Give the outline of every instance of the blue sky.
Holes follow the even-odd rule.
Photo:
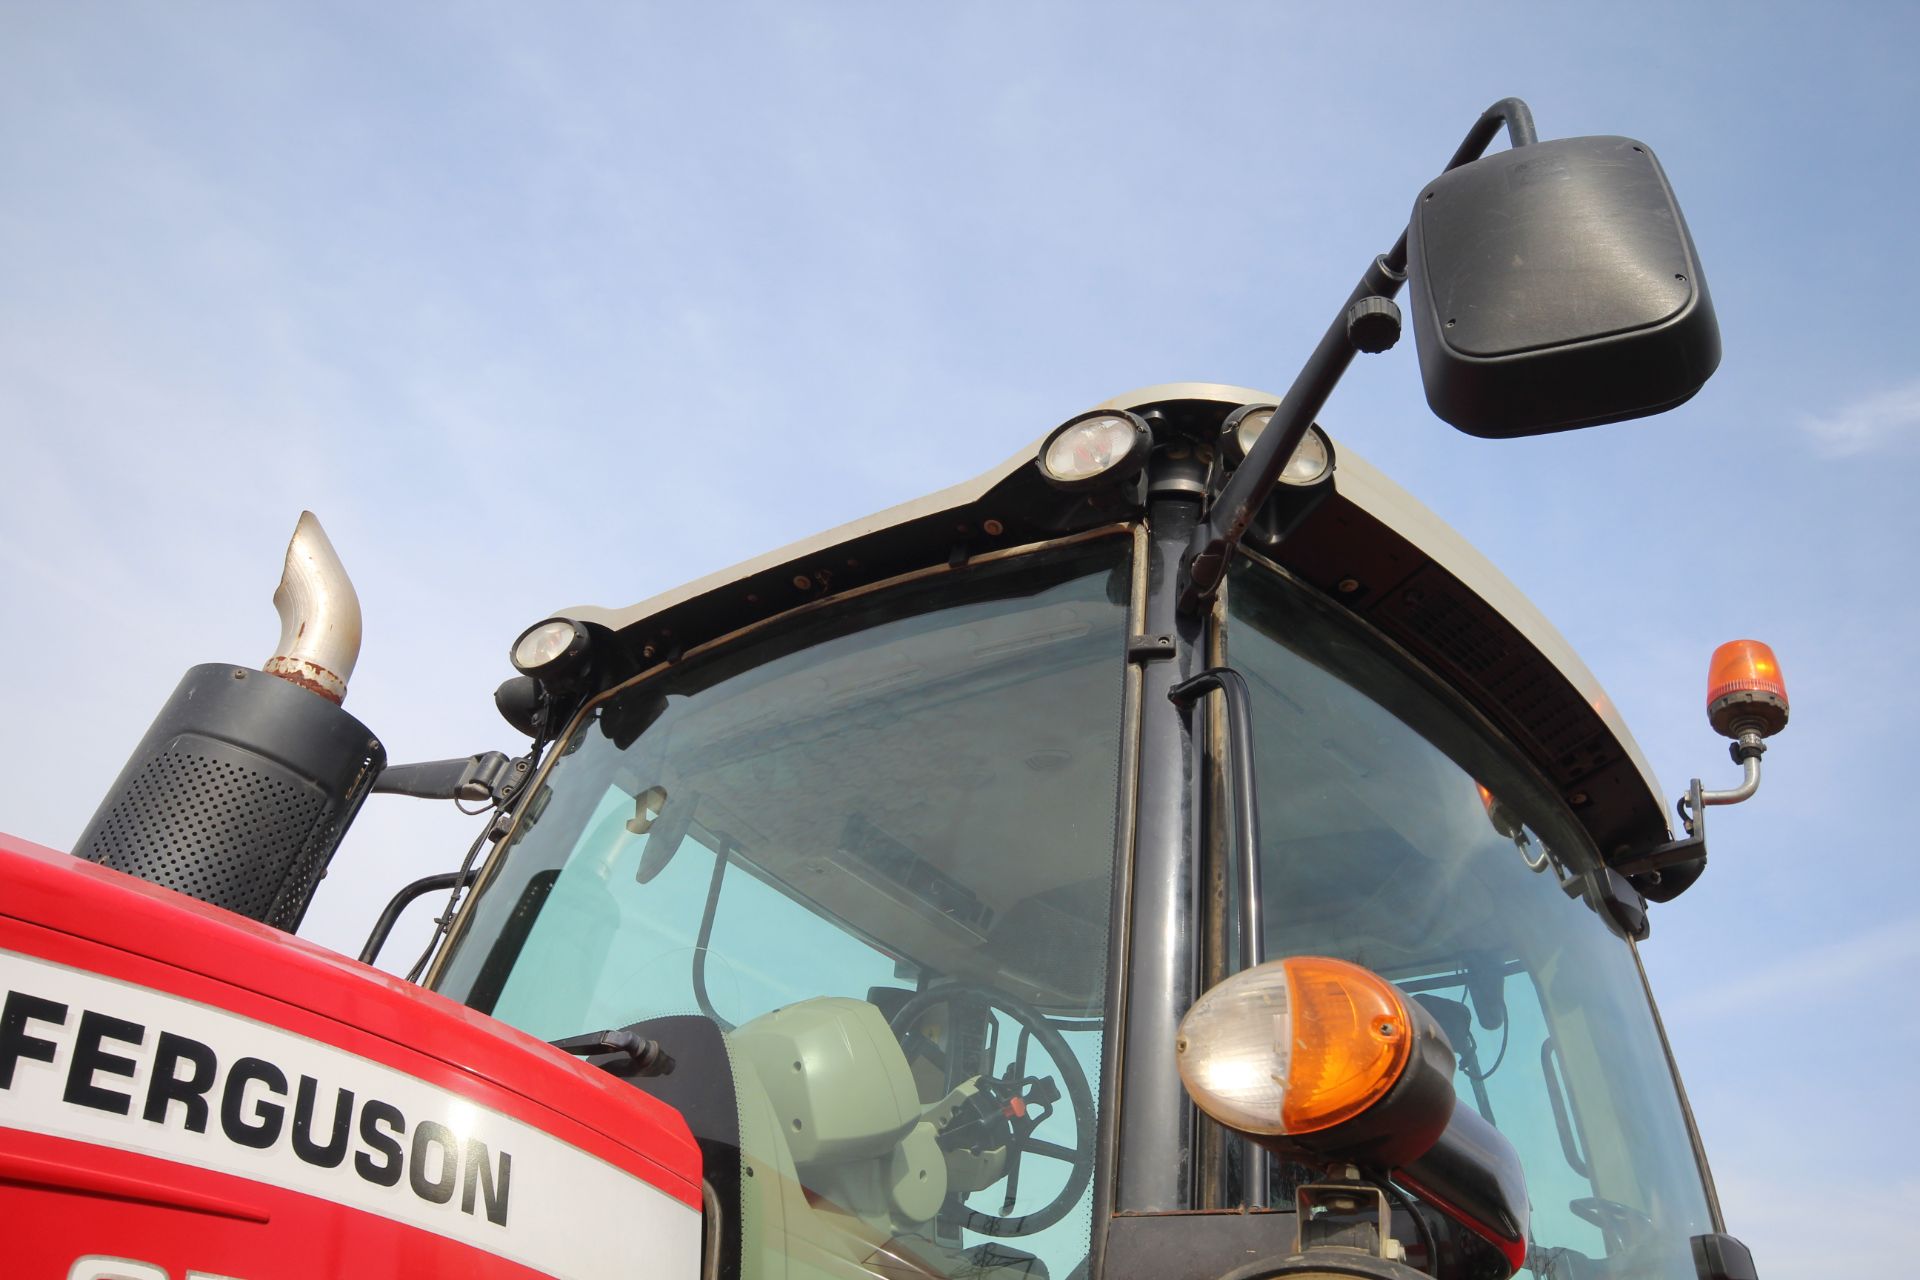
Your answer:
[[[368,638],[349,704],[405,760],[511,745],[489,702],[517,630],[567,603],[625,604],[808,533],[975,474],[1087,405],[1140,385],[1188,377],[1283,389],[1335,307],[1482,106],[1510,93],[1530,99],[1544,136],[1628,133],[1657,149],[1686,207],[1724,330],[1723,367],[1697,399],[1663,418],[1538,440],[1492,444],[1453,433],[1424,409],[1411,344],[1357,364],[1321,421],[1477,542],[1563,629],[1619,703],[1669,791],[1734,776],[1700,711],[1707,654],[1720,640],[1751,634],[1775,644],[1797,707],[1754,803],[1714,814],[1714,866],[1686,898],[1659,909],[1645,956],[1709,1146],[1730,1224],[1775,1280],[1905,1259],[1888,1226],[1920,1213],[1920,1180],[1902,1158],[1920,1132],[1911,1074],[1920,1036],[1906,741],[1920,704],[1907,669],[1920,616],[1920,331],[1914,315],[1915,7],[1102,5],[249,6],[10,4],[0,9],[0,428],[9,484],[0,512],[1,702],[18,742],[0,787],[0,827],[64,848],[185,666],[265,660],[278,633],[268,598],[297,511],[318,511],[360,586]],[[470,829],[437,807],[374,800],[309,917],[309,934],[351,952],[394,884],[454,863]]]

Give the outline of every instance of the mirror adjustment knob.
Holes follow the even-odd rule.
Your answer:
[[[1380,353],[1393,347],[1399,339],[1402,323],[1400,310],[1390,298],[1370,296],[1355,301],[1346,314],[1347,334],[1354,347],[1364,353]]]

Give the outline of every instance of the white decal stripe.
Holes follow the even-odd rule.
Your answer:
[[[64,1025],[29,1020],[17,1033],[55,1045],[51,1063],[18,1056],[10,1088],[0,1089],[0,1126],[119,1148],[287,1188],[407,1224],[560,1277],[602,1277],[630,1271],[640,1244],[652,1275],[668,1280],[692,1280],[699,1270],[699,1212],[643,1181],[536,1128],[397,1070],[273,1026],[151,989],[0,950],[0,1000],[17,991],[68,1006]],[[504,1151],[511,1160],[504,1226],[488,1220],[485,1190],[463,1159],[446,1203],[422,1197],[411,1184],[415,1136],[424,1122],[445,1126],[466,1152],[481,1143],[495,1171]],[[190,1132],[183,1103],[170,1104],[163,1124],[142,1119],[160,1033],[191,1038],[213,1050],[219,1073],[205,1097],[209,1112],[205,1132]],[[84,1010],[143,1027],[140,1044],[102,1039],[99,1051],[134,1063],[131,1078],[97,1064],[90,1081],[96,1088],[131,1098],[127,1115],[64,1099]],[[231,1068],[245,1056],[277,1066],[288,1082],[284,1099],[256,1080],[239,1094],[243,1123],[256,1123],[261,1103],[284,1108],[273,1144],[261,1150],[234,1142],[222,1129],[221,1105]],[[331,1135],[338,1090],[351,1090],[356,1114],[340,1166],[325,1169],[298,1158],[291,1143],[297,1087],[303,1074],[319,1082],[311,1135],[323,1145]],[[407,1133],[399,1140],[406,1169],[390,1188],[355,1172],[355,1155],[386,1163],[361,1136],[362,1111],[374,1099],[404,1113]],[[430,1188],[444,1178],[440,1146],[428,1143],[424,1174]]]

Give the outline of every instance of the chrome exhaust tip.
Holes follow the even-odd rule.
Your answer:
[[[303,510],[287,549],[283,574],[272,598],[283,627],[275,654],[263,665],[265,671],[338,704],[343,702],[362,641],[362,616],[357,594],[328,536],[312,512]]]

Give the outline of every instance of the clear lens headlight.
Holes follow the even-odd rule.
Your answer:
[[[1151,432],[1142,419],[1123,411],[1097,411],[1071,420],[1054,431],[1042,446],[1039,456],[1040,469],[1049,481],[1062,488],[1076,488],[1099,483],[1117,482],[1138,472],[1145,463],[1151,448]]]
[[[1318,424],[1311,424],[1278,478],[1280,483],[1298,486],[1312,485],[1320,481],[1332,467],[1333,455],[1330,439]],[[1261,434],[1272,420],[1276,406],[1246,406],[1230,415],[1225,425],[1230,447],[1236,462],[1246,459]]]
[[[588,634],[582,624],[566,619],[553,619],[532,626],[516,640],[510,650],[510,659],[515,667],[524,674],[538,676],[584,653],[588,642]]]

